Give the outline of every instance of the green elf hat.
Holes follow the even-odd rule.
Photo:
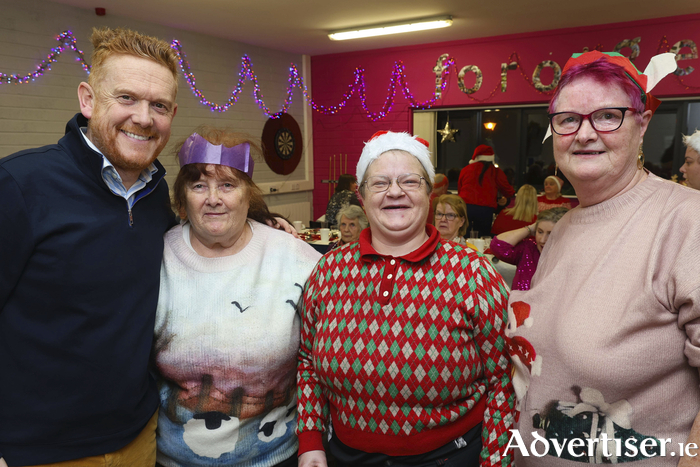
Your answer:
[[[567,61],[562,71],[562,77],[573,66],[591,63],[597,60],[602,59],[619,66],[623,68],[628,76],[637,86],[640,89],[642,101],[645,105],[645,110],[651,110],[653,114],[660,104],[660,100],[650,94],[651,90],[657,85],[660,80],[677,69],[675,54],[671,53],[664,53],[653,56],[643,74],[638,70],[627,57],[615,52],[606,52],[592,51],[589,52],[573,54],[571,58]],[[551,127],[548,126],[543,142],[552,135],[551,131]]]

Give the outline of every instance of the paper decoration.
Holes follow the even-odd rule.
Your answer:
[[[641,37],[637,37],[631,40],[626,39],[618,43],[612,51],[620,53],[623,48],[628,47],[630,48],[632,52],[627,58],[632,62],[637,58],[640,52],[640,48],[638,44],[641,40]]]
[[[532,82],[536,89],[543,92],[549,92],[554,90],[557,86],[560,80],[562,71],[560,66],[556,62],[549,60],[542,62],[538,64],[533,73]],[[544,67],[549,67],[553,69],[554,75],[552,81],[549,85],[543,85],[540,79],[540,73]]]
[[[675,43],[673,47],[669,51],[676,55],[676,60],[698,59],[698,52],[697,47],[694,41],[690,40],[682,40]],[[685,68],[678,67],[674,72],[677,76],[684,76],[693,73],[694,69],[691,65]],[[687,54],[679,54],[680,50],[686,47],[690,48],[691,53]]]
[[[436,99],[440,99],[442,96],[443,85],[442,84],[443,81],[442,76],[446,68],[444,63],[448,58],[450,54],[443,54],[437,59],[436,66],[432,69],[436,76],[435,85],[435,95]]]
[[[471,94],[477,92],[480,88],[482,84],[483,80],[483,75],[481,71],[478,66],[474,65],[467,65],[462,68],[459,72],[458,77],[458,84],[459,88],[463,93],[467,94]],[[469,72],[473,72],[476,76],[476,78],[474,86],[470,88],[467,88],[464,82],[464,75]]]

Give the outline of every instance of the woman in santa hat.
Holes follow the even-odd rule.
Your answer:
[[[555,175],[549,175],[544,181],[544,193],[537,198],[538,204],[538,211],[542,211],[557,207],[563,207],[568,209],[572,208],[571,200],[561,195],[561,191],[563,184],[563,180],[559,177]]]
[[[362,230],[359,240],[327,253],[314,269],[306,285],[300,305],[301,337],[298,371],[298,403],[299,467],[327,467],[322,433],[330,422],[328,449],[338,467],[420,467],[429,465],[499,467],[509,467],[513,464],[505,449],[513,419],[513,391],[510,381],[511,369],[505,346],[507,286],[486,258],[467,247],[443,239],[435,226],[426,224],[435,176],[427,143],[407,133],[379,132],[365,145],[357,167],[360,197],[371,228]]]

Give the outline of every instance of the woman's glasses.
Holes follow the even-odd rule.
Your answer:
[[[602,133],[607,133],[615,131],[620,128],[624,120],[625,113],[628,111],[635,113],[636,109],[625,107],[617,107],[613,108],[604,108],[585,115],[573,112],[560,112],[548,114],[553,132],[563,136],[570,135],[578,132],[582,124],[583,120],[587,118],[595,131]]]
[[[376,176],[368,177],[366,181],[364,182],[369,190],[370,191],[375,193],[384,192],[388,190],[395,179],[398,186],[404,191],[413,191],[420,188],[424,179],[424,178],[417,174],[412,174],[410,173],[401,175],[393,180],[386,176]]]
[[[443,213],[439,211],[435,211],[435,219],[438,220],[442,219],[443,217],[447,219],[449,221],[453,221],[458,217],[457,214],[453,213]]]

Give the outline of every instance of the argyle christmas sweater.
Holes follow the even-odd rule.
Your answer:
[[[421,454],[447,444],[483,421],[481,466],[510,466],[512,461],[504,452],[513,420],[514,398],[504,338],[508,289],[500,276],[486,259],[473,250],[441,239],[436,229],[429,225],[427,229],[430,238],[417,250],[403,257],[381,256],[372,248],[370,229],[362,231],[359,242],[346,245],[325,255],[313,271],[305,288],[302,305],[302,326],[298,373],[298,430],[301,453],[322,448],[321,436],[327,417],[331,416],[334,432],[344,444],[368,452],[381,452],[392,456]]]

